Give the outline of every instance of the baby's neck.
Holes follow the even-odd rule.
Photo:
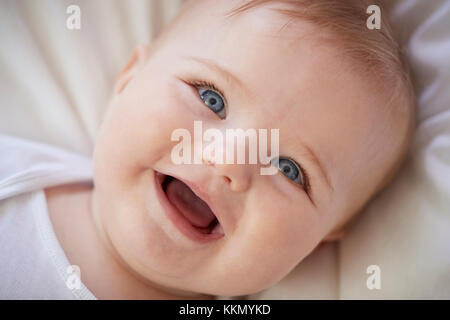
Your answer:
[[[116,256],[109,248],[94,220],[92,201],[94,190],[92,185],[76,184],[53,187],[45,190],[48,204],[49,216],[54,228],[56,236],[66,255],[71,264],[79,266],[81,273],[81,280],[92,293],[99,299],[211,299],[211,296],[195,295],[187,296],[156,285],[152,286],[133,274]]]

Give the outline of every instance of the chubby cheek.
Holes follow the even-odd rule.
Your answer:
[[[156,163],[170,161],[171,150],[175,142],[171,142],[171,135],[174,129],[182,127],[179,102],[168,89],[168,76],[160,71],[150,69],[145,72],[139,73],[117,97],[109,107],[97,137],[94,153],[94,178],[96,187],[111,198],[106,200],[113,203],[129,196],[141,179],[145,179],[144,175],[150,168],[154,168]]]
[[[137,79],[127,87],[110,108],[101,127],[97,144],[115,167],[122,169],[124,174],[133,175],[133,170],[139,170],[143,167],[149,167],[162,157],[170,154],[171,144],[171,135],[174,130],[182,125],[176,122],[181,117],[174,98],[169,95],[167,89],[161,84],[147,83],[148,88],[142,88],[141,82]]]
[[[160,124],[166,122],[170,119],[170,101],[165,100],[162,88],[158,88],[158,83],[148,83],[148,90],[142,90],[141,80],[137,79],[131,82],[109,107],[97,137],[94,153],[94,181],[98,206],[103,220],[111,230],[123,237],[128,234],[138,238],[133,242],[137,242],[146,233],[132,232],[133,227],[140,231],[144,217],[145,203],[142,195],[150,191],[152,181],[149,176],[150,169],[156,161],[166,154],[165,150],[170,140],[169,125],[164,126]],[[115,224],[124,226],[122,231],[114,226]]]
[[[250,198],[235,233],[230,239],[229,248],[233,248],[234,254],[229,253],[232,258],[226,261],[226,269],[230,272],[235,272],[234,276],[241,281],[233,285],[240,287],[240,294],[246,294],[262,290],[276,283],[286,275],[306,256],[311,252],[320,240],[319,218],[312,206],[306,203],[306,197],[294,202],[287,200],[282,196],[267,192],[263,195],[255,193]],[[230,287],[230,292],[237,289]]]
[[[111,106],[106,115],[97,138],[94,154],[94,179],[99,215],[104,229],[117,252],[128,265],[149,279],[158,280],[158,276],[182,277],[191,274],[206,257],[207,252],[199,251],[186,257],[185,250],[175,247],[159,225],[149,214],[152,210],[160,211],[154,190],[153,169],[157,163],[170,163],[171,150],[176,142],[170,140],[173,130],[180,128],[189,128],[193,123],[188,115],[182,117],[183,101],[171,89],[169,80],[160,74],[156,80],[142,75],[131,82]],[[154,207],[148,208],[147,203],[154,203]],[[157,74],[149,70],[148,74]]]

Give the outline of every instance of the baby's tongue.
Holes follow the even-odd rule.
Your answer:
[[[166,187],[166,193],[169,200],[184,216],[187,219],[191,222],[191,224],[197,227],[208,227],[215,218],[215,216],[207,204],[203,200],[196,196],[188,186],[181,181],[173,178]]]

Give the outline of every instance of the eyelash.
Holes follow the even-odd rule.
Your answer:
[[[186,83],[197,88],[202,87],[207,87],[213,89],[219,93],[223,98],[225,101],[225,105],[227,104],[225,96],[222,90],[221,90],[213,83],[209,81],[201,80],[187,80]],[[302,166],[295,161],[295,162],[301,171],[305,179],[305,185],[301,187],[304,189],[309,197],[310,193],[311,187],[309,182],[310,180],[309,176],[306,170],[304,170]]]
[[[303,187],[305,191],[309,196],[310,194],[310,188],[311,190],[310,183],[310,179],[308,174],[306,170],[304,170],[302,166],[296,162],[295,162],[301,171],[303,176],[304,176],[305,180],[305,185]]]
[[[214,83],[208,81],[200,80],[187,80],[186,82],[190,85],[191,85],[197,88],[202,87],[207,87],[217,91],[223,98],[226,105],[226,99],[224,94],[222,90],[217,87]]]

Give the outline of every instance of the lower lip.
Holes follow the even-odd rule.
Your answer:
[[[201,243],[209,243],[217,240],[223,237],[223,234],[204,234],[199,231],[179,212],[177,208],[173,206],[168,199],[162,187],[162,182],[157,175],[155,170],[154,179],[155,183],[155,187],[158,199],[165,213],[169,219],[182,234],[188,238],[196,242]]]

